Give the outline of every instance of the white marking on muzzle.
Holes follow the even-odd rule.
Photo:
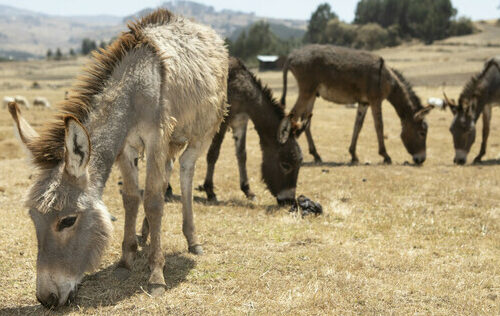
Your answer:
[[[295,198],[295,194],[296,188],[291,188],[282,191],[278,193],[277,198],[278,200],[282,200],[293,199]]]
[[[426,151],[424,151],[426,150],[422,151],[418,153],[413,155],[413,159],[416,160],[425,161],[426,157]]]
[[[457,149],[456,152],[455,156],[455,160],[466,160],[467,158],[468,153],[464,150],[460,149]]]

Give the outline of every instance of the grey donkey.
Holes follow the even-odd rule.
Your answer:
[[[221,122],[226,111],[228,56],[223,40],[211,29],[174,15],[165,10],[157,10],[135,23],[106,49],[96,53],[67,100],[63,101],[59,116],[39,134],[25,121],[16,103],[10,103],[9,108],[21,140],[39,171],[29,192],[26,205],[35,226],[38,244],[36,296],[43,305],[51,309],[75,298],[77,286],[86,272],[97,268],[112,231],[110,217],[102,201],[102,193],[114,162],[118,165],[123,177],[123,202],[125,209],[125,225],[121,259],[118,265],[119,269],[130,269],[138,246],[135,229],[137,213],[141,198],[134,158],[144,150],[146,158],[146,179],[143,203],[150,229],[149,282],[152,294],[161,294],[166,286],[163,271],[165,260],[161,245],[161,226],[164,203],[163,194],[169,177],[167,163],[184,149],[180,156],[183,223],[182,228],[191,253],[202,254],[202,248],[196,236],[192,208],[192,181],[196,160],[209,145]]]

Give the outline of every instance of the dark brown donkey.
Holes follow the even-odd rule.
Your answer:
[[[302,157],[300,149],[295,139],[291,137],[281,145],[278,141],[277,134],[279,124],[285,116],[283,109],[273,97],[271,91],[266,87],[246,68],[242,62],[235,58],[230,58],[228,82],[228,94],[229,112],[218,132],[213,139],[207,157],[207,172],[203,187],[209,200],[215,200],[216,196],[214,192],[213,179],[215,165],[219,155],[221,145],[228,128],[232,127],[240,178],[240,187],[247,197],[252,198],[254,195],[250,189],[246,167],[246,150],[245,145],[248,119],[251,119],[259,136],[263,159],[262,164],[262,178],[270,191],[277,199],[279,204],[286,204],[292,202],[295,198],[295,190]]]
[[[483,135],[481,147],[479,154],[474,158],[474,163],[479,163],[486,152],[487,142],[490,130],[490,126],[492,110],[492,105],[500,103],[500,57],[495,57],[486,62],[482,71],[471,78],[464,88],[459,99],[458,106],[453,100],[449,100],[445,94],[445,105],[449,106],[454,115],[450,130],[453,136],[455,151],[454,163],[459,164],[465,164],[470,149],[475,140],[476,130],[476,123],[482,113],[483,115]]]
[[[361,130],[368,106],[371,106],[379,147],[379,154],[383,156],[385,163],[391,163],[391,158],[387,153],[384,141],[381,103],[385,98],[392,104],[401,120],[402,126],[401,138],[407,150],[413,157],[414,163],[421,164],[426,160],[426,139],[428,126],[424,118],[433,107],[429,106],[424,108],[411,86],[399,72],[387,66],[382,58],[368,52],[327,45],[310,45],[294,51],[290,54],[284,68],[283,75],[284,88],[281,103],[285,104],[287,88],[287,74],[289,69],[298,81],[299,95],[294,107],[289,114],[283,121],[280,128],[280,139],[285,142],[289,130],[294,130],[296,136],[305,129],[310,152],[315,158],[315,162],[322,162],[313,141],[310,129],[310,121],[315,100],[317,96],[336,103],[345,104],[359,103],[351,144],[349,149],[352,159],[352,163],[357,163],[356,146],[358,137]]]

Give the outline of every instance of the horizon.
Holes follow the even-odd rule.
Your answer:
[[[308,20],[316,8],[323,3],[329,3],[333,11],[344,21],[353,22],[355,11],[358,0],[327,1],[321,0],[313,0],[302,3],[296,3],[291,7],[289,1],[282,0],[268,1],[258,0],[250,2],[246,1],[213,0],[190,1],[213,7],[218,13],[222,10],[229,10],[247,13],[253,13],[259,17],[266,18]],[[122,17],[133,14],[145,8],[155,8],[168,1],[156,0],[144,0],[139,3],[133,0],[111,1],[104,2],[95,0],[75,1],[48,0],[44,1],[30,0],[0,0],[0,4],[50,15],[63,16],[91,16],[106,15],[118,17]],[[458,16],[464,16],[476,20],[486,20],[495,19],[500,16],[498,0],[480,0],[473,2],[469,0],[452,0],[452,4],[458,11]],[[282,8],[287,7],[286,13]]]

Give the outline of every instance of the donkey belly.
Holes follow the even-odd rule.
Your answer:
[[[359,100],[359,98],[353,93],[347,90],[340,87],[335,86],[331,87],[321,84],[318,88],[318,92],[320,96],[324,99],[335,103],[342,104],[351,104],[362,101],[368,102],[364,100]]]

